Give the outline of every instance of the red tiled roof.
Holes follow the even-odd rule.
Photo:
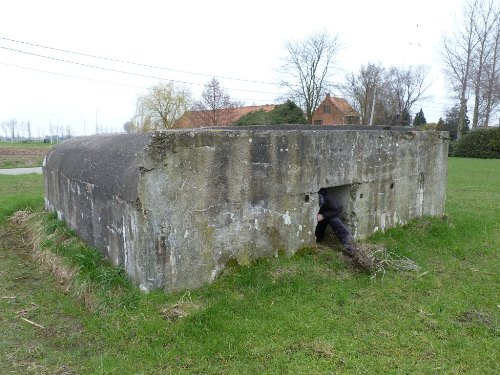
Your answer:
[[[330,102],[336,106],[340,111],[346,115],[360,115],[354,109],[348,102],[346,99],[338,97],[328,97],[324,100],[330,100]]]
[[[231,125],[241,117],[251,112],[262,110],[266,112],[272,111],[277,105],[263,105],[261,106],[251,106],[222,109],[218,110],[218,114],[221,120],[221,124],[218,126],[226,126]],[[212,124],[207,123],[206,120],[208,111],[186,111],[182,117],[176,122],[175,127],[178,128],[196,128],[212,126]]]

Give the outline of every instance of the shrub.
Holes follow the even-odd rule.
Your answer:
[[[453,157],[457,156],[457,151],[456,153],[457,146],[456,148],[457,141],[455,140],[450,140],[449,144],[448,155],[448,156]]]
[[[288,100],[286,103],[278,105],[271,111],[267,112],[263,110],[255,111],[249,113],[239,118],[235,123],[235,125],[269,125],[292,124],[305,124],[306,122],[303,112],[294,102]]]
[[[270,124],[270,114],[262,109],[261,109],[257,111],[253,111],[239,118],[235,123],[235,125],[261,125]]]
[[[499,127],[491,128],[479,129],[469,132],[453,145],[453,149],[451,153],[452,156],[488,159],[500,159],[500,128]]]

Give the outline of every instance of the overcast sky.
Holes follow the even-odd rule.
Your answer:
[[[452,30],[455,21],[461,12],[463,0],[418,0],[283,1],[257,0],[243,2],[219,0],[206,1],[100,0],[73,1],[69,0],[17,0],[1,2],[0,43],[0,123],[14,118],[20,121],[31,121],[35,136],[49,134],[49,124],[63,128],[70,126],[74,135],[95,134],[96,122],[105,132],[121,131],[124,123],[134,115],[137,96],[162,79],[183,82],[192,92],[194,98],[198,99],[205,83],[216,75],[232,98],[244,101],[246,105],[273,103],[283,89],[273,83],[279,82],[278,69],[285,54],[284,45],[287,40],[300,40],[315,32],[326,30],[331,35],[338,35],[343,47],[337,56],[335,69],[339,78],[369,62],[379,62],[386,66],[428,65],[431,99],[421,104],[428,122],[435,122],[450,105],[449,95],[443,75],[438,53],[443,34]],[[85,56],[83,54],[142,64],[136,65]]]

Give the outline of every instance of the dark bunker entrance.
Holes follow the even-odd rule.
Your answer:
[[[346,185],[323,187],[317,191],[319,206],[315,207],[317,215],[318,214],[325,210],[325,207],[321,208],[320,204],[327,205],[333,205],[337,212],[339,213],[334,216],[341,220],[342,225],[349,231],[352,241],[356,228],[356,216],[353,210],[354,206],[353,198],[355,198],[356,186],[349,184]],[[326,224],[329,219],[325,218],[323,223],[317,221],[315,231],[316,236],[320,235],[324,232],[324,235],[320,242],[321,245],[339,249],[344,248],[339,237],[341,237],[345,241],[345,234],[339,233],[336,235],[330,223]],[[334,201],[332,202],[327,202],[320,196],[327,197],[327,201]],[[321,228],[322,224],[324,228]]]

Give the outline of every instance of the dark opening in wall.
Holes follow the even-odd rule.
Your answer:
[[[350,199],[351,185],[341,185],[343,186],[324,187],[328,194],[335,196],[340,204],[343,208],[341,216],[342,219],[348,219],[349,212],[352,206],[351,200]]]
[[[335,197],[338,201],[338,203],[342,206],[342,210],[340,217],[343,223],[349,228],[350,231],[354,236],[357,224],[356,219],[356,215],[353,210],[354,206],[353,199],[356,199],[355,191],[353,192],[356,188],[356,186],[348,184],[350,185],[323,187],[327,192],[326,193]],[[335,236],[329,227],[326,232],[325,242],[332,244],[337,243]],[[319,205],[314,208],[319,212]]]

